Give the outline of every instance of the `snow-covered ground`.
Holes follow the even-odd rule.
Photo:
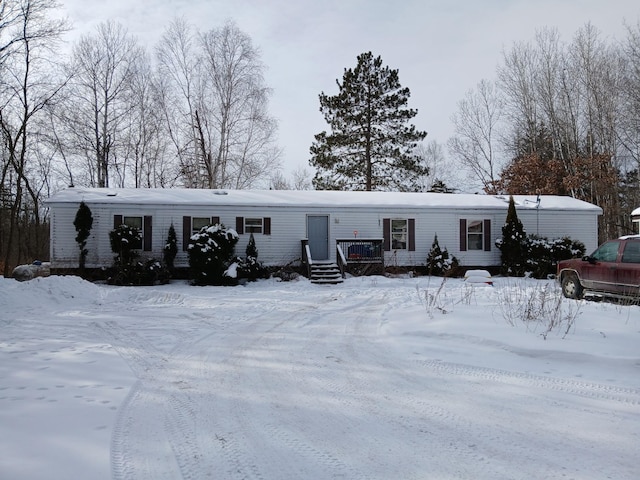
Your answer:
[[[166,286],[125,288],[91,284],[75,277],[38,278],[24,283],[0,278],[0,478],[5,479],[387,479],[638,479],[640,474],[640,307],[564,300],[557,306],[557,286],[551,281],[496,279],[494,286],[472,286],[456,279],[360,277],[336,286],[317,286],[303,280],[285,283],[267,280],[240,287],[194,287],[180,281]],[[552,320],[559,324],[549,332],[546,325]]]

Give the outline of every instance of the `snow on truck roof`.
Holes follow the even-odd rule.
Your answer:
[[[424,193],[388,192],[291,190],[219,190],[172,188],[165,189],[103,188],[80,188],[72,187],[58,192],[50,197],[47,203],[51,205],[70,203],[77,204],[81,201],[92,204],[188,205],[284,206],[312,206],[316,207],[329,206],[370,206],[416,208],[422,207],[439,208],[450,208],[505,209],[508,204],[509,196],[503,195]],[[589,211],[601,213],[600,207],[571,197],[547,195],[541,196],[539,204],[536,196],[514,195],[514,200],[518,209],[571,210]]]

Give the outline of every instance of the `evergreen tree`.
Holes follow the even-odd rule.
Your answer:
[[[439,245],[437,234],[436,234],[430,250],[428,253],[426,264],[428,269],[429,275],[434,275],[438,276],[447,274],[451,269],[458,266],[458,260],[454,255],[451,259],[446,246],[443,251]]]
[[[245,252],[247,256],[243,259],[239,259],[238,264],[239,264],[238,271],[239,275],[243,278],[245,278],[250,281],[254,281],[260,278],[267,278],[267,271],[258,260],[258,252],[253,234],[251,233]]]
[[[173,271],[174,267],[174,261],[178,251],[177,240],[175,229],[172,222],[169,229],[167,239],[163,251],[163,259],[165,264],[169,271]]]
[[[528,241],[521,221],[518,219],[513,196],[510,197],[507,215],[505,224],[502,228],[502,238],[495,242],[501,252],[501,273],[505,275],[523,276],[525,272],[528,248]]]
[[[406,124],[417,114],[417,110],[407,108],[410,91],[399,84],[398,71],[382,66],[382,59],[369,52],[358,56],[355,69],[345,69],[342,82],[336,81],[340,92],[334,96],[328,96],[324,92],[319,95],[320,110],[331,129],[331,134],[324,131],[316,135],[310,150],[312,157],[309,164],[317,169],[313,182],[315,189],[342,190],[418,191],[420,187],[417,179],[429,173],[427,167],[421,164],[420,157],[413,153],[417,143],[425,138],[426,132],[417,131],[415,126]]]
[[[77,234],[75,240],[78,244],[80,249],[79,266],[80,271],[83,272],[85,267],[86,258],[88,251],[86,248],[86,243],[90,233],[93,223],[92,213],[89,207],[83,202],[81,202],[74,220],[74,224]]]

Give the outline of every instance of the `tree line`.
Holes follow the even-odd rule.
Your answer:
[[[48,257],[48,213],[42,202],[53,192],[67,185],[103,187],[278,188],[312,188],[302,167],[291,181],[282,177],[276,122],[267,109],[271,91],[265,83],[259,48],[232,21],[207,31],[199,31],[180,18],[169,23],[155,46],[146,49],[117,22],[107,21],[63,50],[62,39],[72,27],[59,14],[59,5],[50,0],[3,0],[0,6],[0,267],[6,276],[17,262]],[[583,26],[568,43],[561,40],[559,30],[544,28],[529,42],[519,42],[504,51],[494,80],[482,80],[461,99],[451,120],[455,132],[445,145],[425,140],[426,133],[408,123],[419,113],[408,106],[411,91],[400,84],[398,71],[388,68],[370,52],[358,56],[356,68],[345,70],[337,95],[319,94],[320,110],[331,130],[317,134],[310,148],[310,165],[315,169],[314,188],[432,191],[483,191],[487,193],[570,195],[602,206],[600,240],[631,232],[629,212],[640,204],[640,23],[625,26],[626,37],[617,43],[604,38],[592,24]]]
[[[640,205],[640,21],[634,25],[625,25],[625,37],[621,42],[605,39],[594,25],[588,23],[578,31],[569,42],[562,42],[558,29],[546,28],[539,30],[533,40],[514,44],[503,52],[495,80],[482,80],[459,101],[457,110],[452,119],[456,134],[447,143],[452,160],[465,167],[468,174],[467,181],[488,193],[515,194],[550,194],[567,195],[596,204],[604,210],[598,227],[601,241],[633,232],[629,213]]]
[[[108,20],[72,44],[68,54],[63,54],[63,37],[71,28],[66,20],[59,17],[60,5],[50,0],[3,0],[0,4],[0,194],[0,261],[5,277],[17,262],[48,256],[47,210],[41,205],[51,192],[68,185],[147,188],[154,187],[233,188],[242,189],[268,185],[270,175],[275,175],[280,169],[280,150],[276,143],[277,123],[268,111],[269,89],[265,84],[259,49],[232,21],[208,31],[198,31],[181,19],[171,21],[150,54],[121,24]]]

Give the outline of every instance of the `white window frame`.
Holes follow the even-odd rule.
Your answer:
[[[391,250],[408,250],[408,226],[409,222],[408,219],[397,218],[393,219],[393,217],[390,221],[390,228]]]
[[[484,220],[467,220],[467,250],[480,251],[484,250]]]
[[[207,226],[211,224],[211,218],[207,217],[191,217],[191,227],[192,235],[198,233],[203,226]],[[198,221],[198,223],[202,223],[202,225],[198,227],[196,225],[196,221]]]
[[[253,233],[256,234],[262,234],[264,230],[264,217],[244,217],[244,232],[247,234]]]

